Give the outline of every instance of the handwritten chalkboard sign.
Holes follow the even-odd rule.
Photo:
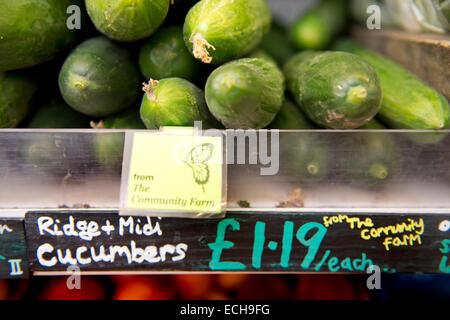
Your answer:
[[[32,271],[65,271],[70,265],[78,265],[83,271],[234,271],[257,272],[269,271],[284,272],[365,272],[369,266],[376,265],[384,272],[450,273],[450,236],[448,232],[449,217],[441,215],[359,214],[293,214],[229,213],[225,219],[198,220],[169,218],[132,217],[120,216],[116,213],[28,213],[25,221],[29,258]]]
[[[26,258],[27,250],[26,252],[23,220],[8,220],[0,219],[0,278],[24,278],[28,276],[28,263]]]

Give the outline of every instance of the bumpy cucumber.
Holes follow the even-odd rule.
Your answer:
[[[37,91],[37,84],[27,77],[21,74],[13,72],[8,72],[6,73],[0,73],[0,128],[12,128],[17,126],[30,112],[32,110],[34,98]]]
[[[314,183],[321,181],[327,177],[331,169],[332,157],[328,143],[319,133],[301,132],[303,133],[280,133],[280,159],[281,161],[280,166],[282,171],[281,173],[291,177],[300,182],[302,187],[306,187],[305,184]]]
[[[54,128],[52,129],[61,128],[87,128],[89,125],[89,117],[77,112],[60,99],[53,99],[43,104],[32,117],[27,126],[29,128]]]
[[[358,44],[348,40],[343,40],[334,47],[338,50],[347,51],[358,55],[368,61],[378,74],[383,91],[383,100],[382,107],[378,115],[381,121],[391,128],[398,129],[436,130],[449,128],[450,124],[450,108],[448,102],[445,97],[432,88],[428,86],[410,72],[391,60],[377,53],[363,47]]]
[[[247,57],[250,58],[259,58],[264,59],[269,62],[275,65],[275,66],[279,66],[278,65],[275,59],[269,55],[266,51],[260,48],[258,48],[250,53]]]
[[[167,78],[159,81],[152,80],[142,88],[145,92],[142,102],[140,111],[142,120],[148,129],[159,129],[160,126],[194,126],[194,121],[202,121],[202,128],[220,128],[220,124],[216,121],[210,113],[206,104],[203,91],[185,79],[177,78]]]
[[[264,128],[270,124],[278,113],[284,101],[284,79],[283,75],[276,65],[264,59],[256,58],[244,58],[227,63],[212,72],[207,81],[205,91],[206,99],[209,109],[216,119],[220,121],[226,128],[243,129],[259,129]]]
[[[352,129],[360,127],[368,122],[377,114],[381,107],[382,97],[382,91],[377,74],[365,60],[356,55],[343,52],[311,52],[307,51],[292,57],[285,66],[285,73],[291,95],[311,120],[321,127],[336,129]]]
[[[374,118],[369,122],[363,126],[358,129],[367,130],[385,130],[388,128],[381,123],[381,122]]]
[[[343,166],[349,174],[352,182],[366,184],[370,186],[376,185],[389,180],[394,176],[395,172],[399,165],[399,152],[394,138],[390,133],[369,132],[359,133],[361,132],[350,133],[348,138],[349,146],[348,150],[351,150],[343,160]],[[377,123],[369,129],[382,129]]]
[[[126,50],[119,47],[105,37],[97,37],[85,41],[76,48],[68,57],[64,63],[59,75],[59,85],[61,93],[65,101],[73,108],[79,112],[94,117],[102,117],[114,114],[128,107],[137,101],[139,94],[139,86],[140,78],[138,69],[132,60],[130,54]]]
[[[97,160],[101,167],[109,171],[120,171],[122,163],[122,159],[124,144],[124,133],[97,133],[94,137],[93,146],[94,144],[94,150]],[[146,129],[140,118],[139,108],[134,108],[134,107],[112,116],[108,117],[97,123],[91,123],[91,127],[98,129],[124,129],[135,130]]]
[[[346,0],[321,0],[319,4],[295,21],[295,22],[290,29],[290,37],[297,49],[323,50],[329,45],[334,38],[342,32],[345,27],[346,15],[347,10],[346,4]]]
[[[77,30],[70,30],[66,23],[69,17],[66,11],[71,4],[79,5],[80,0],[5,0],[0,2],[0,72],[29,67],[51,60],[59,53],[73,45],[77,38]]]
[[[187,46],[196,59],[198,59],[205,63],[211,63],[218,65],[234,59],[242,57],[249,53],[259,45],[265,34],[269,31],[271,23],[271,14],[265,0],[202,0],[195,5],[187,14],[184,26],[184,39]]]
[[[139,60],[140,69],[143,75],[148,79],[152,78],[157,80],[165,78],[176,77],[182,78],[191,81],[195,81],[198,77],[201,65],[189,52],[184,44],[182,27],[173,26],[161,29],[154,35],[145,42],[140,51]]]
[[[287,99],[286,99],[274,121],[270,124],[269,129],[291,130],[298,130],[315,129],[317,128],[296,105]]]
[[[145,38],[153,34],[156,30],[163,22],[168,12],[170,0],[146,0],[142,1],[130,0],[86,0],[86,5],[89,16],[98,30],[109,38],[119,41],[134,41]]]

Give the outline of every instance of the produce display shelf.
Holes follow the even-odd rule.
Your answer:
[[[373,264],[383,272],[405,272],[448,273],[448,233],[450,222],[450,131],[353,130],[345,131],[316,130],[308,131],[252,131],[259,146],[264,142],[270,151],[272,138],[279,138],[279,169],[277,175],[261,176],[262,161],[250,164],[251,148],[244,143],[246,164],[236,164],[236,159],[227,165],[227,215],[219,219],[193,219],[146,217],[124,217],[119,215],[121,166],[123,154],[114,147],[99,158],[98,143],[111,140],[121,145],[128,130],[27,130],[13,129],[0,131],[0,149],[5,150],[0,161],[0,218],[2,227],[16,223],[16,240],[22,238],[22,246],[15,246],[9,256],[0,263],[2,276],[24,276],[29,273],[44,274],[64,273],[73,263],[87,273],[232,272],[368,272],[367,267]],[[387,164],[388,176],[378,180],[366,174],[367,159],[365,138],[384,147],[383,157],[377,159]],[[326,169],[321,177],[311,177],[301,168],[312,157]],[[302,142],[310,147],[293,153],[295,143]],[[90,224],[97,232],[82,235]],[[268,134],[268,140],[261,142],[262,132]],[[22,274],[14,274],[20,261]],[[8,247],[4,241],[2,250]]]

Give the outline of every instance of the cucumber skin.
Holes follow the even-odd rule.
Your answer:
[[[341,160],[343,163],[343,167],[347,168],[351,181],[359,184],[363,184],[369,187],[375,187],[384,184],[395,176],[397,168],[400,163],[400,156],[395,138],[389,133],[368,132],[358,133],[355,132],[348,135],[346,141],[342,141],[342,144],[349,143],[346,149],[350,150]],[[373,123],[366,128],[373,130],[383,130],[381,123]]]
[[[287,99],[286,99],[274,121],[269,125],[269,129],[290,130],[302,130],[317,129],[317,128],[296,105]]]
[[[191,8],[186,17],[183,29],[185,43],[191,53],[193,52],[193,44],[190,37],[200,33],[207,42],[216,48],[207,50],[212,58],[211,64],[220,65],[224,63],[244,56],[248,54],[259,45],[265,35],[269,31],[272,20],[271,13],[265,0],[243,0],[239,1],[229,0],[201,0]],[[213,11],[217,11],[217,7],[220,7],[220,15]]]
[[[139,86],[140,78],[138,68],[134,64],[128,51],[117,46],[105,37],[96,37],[85,41],[76,48],[68,57],[64,63],[59,75],[59,87],[62,95],[67,104],[79,112],[92,117],[102,117],[114,114],[128,107],[137,101],[139,94]],[[78,87],[80,83],[85,89]]]
[[[0,2],[0,72],[30,67],[51,60],[59,53],[65,50],[75,43],[77,39],[77,30],[68,30],[66,23],[69,16],[66,11],[71,4],[75,4],[81,0],[6,0]]]
[[[358,129],[367,130],[386,130],[387,128],[386,126],[381,123],[381,122],[374,118],[369,122],[363,126]]]
[[[126,42],[143,39],[152,35],[163,22],[168,13],[170,0],[148,0],[144,1],[126,0],[85,0],[88,13],[97,30],[113,40]]]
[[[273,64],[274,66],[278,66],[278,64],[275,59],[271,56],[264,50],[260,48],[258,48],[250,53],[247,57],[248,58],[259,58],[264,59],[269,62]]]
[[[334,38],[344,30],[346,18],[346,0],[321,0],[320,3],[298,19],[294,23],[289,30],[289,34],[291,41],[298,50],[322,50],[327,48]]]
[[[383,91],[383,98],[382,107],[377,117],[392,129],[438,130],[441,129],[448,129],[450,126],[450,110],[448,102],[442,95],[432,88],[428,86],[406,69],[389,59],[377,53],[363,47],[358,44],[348,40],[343,40],[336,44],[335,49],[353,53],[359,55],[371,64],[378,74]]]
[[[263,59],[257,58],[242,58],[228,63],[214,70],[209,77],[206,84],[205,94],[207,103],[209,109],[216,119],[222,123],[227,129],[262,129],[269,125],[274,119],[280,110],[284,100],[285,81],[283,75],[276,65]]]
[[[121,112],[121,113],[105,118],[102,122],[105,129],[132,129],[136,130],[141,129],[145,129],[145,126],[141,120],[140,115],[140,109],[134,107]]]
[[[140,111],[142,121],[148,129],[159,129],[160,126],[194,126],[194,121],[202,121],[202,128],[221,128],[220,124],[216,121],[210,113],[207,107],[203,91],[185,79],[177,78],[167,78],[160,81],[152,91],[155,97],[156,101],[149,98],[147,92],[143,98]]]
[[[182,27],[172,26],[160,30],[145,42],[140,51],[139,60],[139,64],[141,72],[147,80],[151,78],[157,80],[166,78],[177,77],[185,79],[192,82],[198,78],[201,65],[189,52],[184,44]]]
[[[99,133],[94,135],[93,146],[97,161],[103,169],[106,169],[107,171],[120,172],[122,164],[122,158],[124,146],[124,139],[125,137],[123,133],[105,134]],[[137,130],[146,129],[140,118],[139,108],[135,108],[133,107],[115,115],[106,118],[102,121],[104,129],[112,129]]]
[[[354,129],[362,126],[375,117],[381,107],[382,97],[382,92],[378,77],[372,67],[363,59],[353,54],[341,52],[320,52],[306,51],[293,56],[286,64],[284,70],[286,76],[288,89],[295,100],[308,117],[318,125],[324,128],[339,129]],[[358,105],[349,100],[351,89],[362,87],[366,92],[366,96]]]
[[[280,146],[290,146],[280,150],[280,162],[281,174],[292,177],[297,181],[307,184],[313,184],[324,180],[328,175],[331,170],[331,165],[333,157],[326,138],[325,140],[319,133],[304,132],[300,133],[284,133],[280,135]]]
[[[14,72],[9,72],[5,73],[0,73],[0,128],[14,128],[27,116],[33,107],[33,102],[37,89],[37,84],[33,81],[25,76]]]
[[[89,117],[77,112],[65,103],[65,102],[58,99],[54,99],[42,105],[33,116],[27,126],[29,128],[46,128],[50,129],[63,128],[85,128],[89,127]]]

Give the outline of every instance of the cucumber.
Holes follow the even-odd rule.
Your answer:
[[[295,50],[291,44],[289,38],[287,34],[287,30],[277,24],[273,23],[270,31],[265,35],[259,47],[263,50],[276,60],[279,66],[283,66],[286,61],[295,54]]]
[[[208,110],[205,100],[203,91],[185,79],[177,78],[167,78],[159,81],[155,80],[150,80],[148,84],[145,84],[143,90],[145,91],[140,110],[141,118],[145,125],[149,129],[159,129],[160,126],[194,126],[194,121],[202,121],[202,128],[220,128],[220,124],[215,120]]]
[[[285,88],[283,75],[276,65],[263,59],[257,58],[244,58],[227,63],[212,72],[207,81],[205,92],[206,99],[209,109],[216,119],[220,121],[226,128],[235,129],[259,129],[264,128],[272,122],[280,110],[284,100],[284,92]]]
[[[77,30],[69,30],[66,23],[69,16],[66,12],[68,7],[72,4],[79,4],[80,0],[5,0],[0,2],[0,72],[30,67],[51,60],[63,51],[71,47],[77,39]]]
[[[388,181],[395,175],[399,165],[399,154],[397,145],[392,134],[381,132],[363,132],[365,133],[356,132],[349,134],[346,141],[341,141],[344,145],[348,143],[347,151],[341,160],[342,166],[341,168],[345,168],[345,172],[352,183],[360,184],[364,184],[370,187],[379,185]],[[379,122],[373,126],[368,125],[373,129],[377,130],[382,129]]]
[[[286,99],[274,121],[270,124],[269,129],[290,130],[300,130],[315,129],[317,128],[306,116],[296,105],[287,99]]]
[[[131,0],[86,0],[87,11],[97,30],[112,39],[119,41],[134,41],[146,38],[153,34],[163,22],[167,15],[170,3],[170,0],[145,0],[141,1]]]
[[[125,133],[96,133],[94,137],[93,143],[96,159],[99,164],[105,171],[120,172],[122,164],[122,161]],[[112,116],[108,117],[97,123],[91,123],[91,127],[98,129],[124,129],[135,130],[146,129],[140,118],[139,108],[134,108],[134,107]]]
[[[52,99],[41,106],[33,116],[27,126],[29,128],[47,128],[51,129],[60,128],[87,128],[89,124],[89,118],[82,114],[76,111],[70,107],[63,101],[59,99]]]
[[[97,124],[94,125],[95,128],[102,129],[133,129],[137,130],[146,128],[142,121],[140,117],[140,112],[139,108],[134,108],[134,107],[112,116],[110,116],[102,120]]]
[[[172,26],[171,27],[161,28],[158,32],[145,42],[140,51],[139,62],[141,72],[147,80],[151,78],[157,80],[165,78],[177,77],[185,79],[192,82],[198,78],[199,69],[201,68],[201,64],[195,59],[191,55],[184,44],[182,27]]]
[[[321,0],[317,6],[313,8],[305,14],[298,18],[290,28],[289,32],[292,43],[300,50],[308,49],[311,50],[322,50],[328,47],[333,40],[337,36],[346,28],[347,9],[346,0]]]
[[[347,51],[359,55],[371,64],[378,74],[383,91],[383,98],[382,107],[377,117],[390,128],[397,129],[434,130],[444,129],[448,129],[450,125],[450,110],[448,102],[445,97],[432,88],[428,86],[410,72],[391,60],[377,53],[365,48],[354,42],[347,40],[342,40],[334,46],[338,50]]]
[[[317,133],[304,132],[300,133],[293,133],[289,132],[280,134],[280,146],[286,146],[281,148],[280,153],[280,160],[281,174],[287,176],[294,178],[295,182],[302,182],[302,189],[307,184],[313,184],[324,180],[330,174],[332,159],[332,155],[327,140],[321,135]]]
[[[270,56],[267,52],[262,49],[258,48],[250,53],[247,57],[248,58],[259,58],[264,59],[269,62],[276,66],[278,66],[278,65],[274,58]]]
[[[195,58],[205,63],[212,63],[216,65],[222,64],[231,60],[245,56],[258,46],[266,33],[269,31],[271,23],[271,14],[269,9],[265,0],[202,0],[192,7],[188,13],[184,25],[184,39],[186,45]]]
[[[382,185],[393,178],[401,167],[400,154],[395,137],[391,134],[386,132],[356,132],[345,135],[341,140],[342,145],[339,158],[338,173],[341,179],[346,179],[348,183],[362,184],[370,187],[374,187]],[[373,119],[359,129],[363,130],[387,130],[388,128],[377,119]]]
[[[62,95],[67,104],[79,112],[92,117],[102,117],[114,114],[128,107],[137,101],[139,94],[139,86],[140,78],[138,69],[133,62],[128,52],[104,37],[95,37],[85,41],[76,48],[67,58],[63,65],[59,75],[59,87]]]
[[[37,84],[28,77],[16,72],[9,72],[5,73],[0,73],[0,128],[11,128],[15,127],[29,114],[33,107],[34,99],[37,92]]]
[[[367,123],[363,126],[358,129],[367,130],[387,130],[387,127],[383,125],[380,121],[374,118],[374,119]]]
[[[308,117],[318,125],[324,128],[339,129],[352,129],[360,127],[372,120],[381,108],[382,92],[378,76],[371,66],[363,59],[356,55],[343,52],[319,52],[313,53],[308,51],[294,56],[285,66],[285,73],[290,93]]]

